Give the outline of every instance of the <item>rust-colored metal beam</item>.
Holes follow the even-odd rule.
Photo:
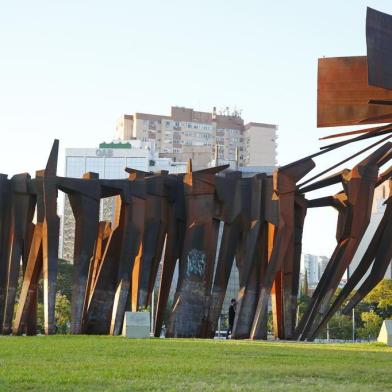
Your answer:
[[[368,7],[367,9],[366,22],[366,35],[368,66],[368,81],[369,85],[391,90],[392,90],[392,16]]]
[[[392,143],[386,143],[380,147],[367,158],[354,167],[349,175],[344,176],[343,184],[347,197],[346,208],[342,209],[339,214],[337,237],[339,239],[334,258],[330,260],[331,268],[325,271],[319,284],[320,288],[320,292],[315,292],[313,296],[315,300],[312,304],[312,309],[309,315],[303,315],[307,318],[306,325],[302,331],[301,339],[313,339],[319,324],[326,314],[329,307],[329,302],[337,287],[344,273],[351,261],[356,251],[370,220],[372,197],[378,177],[379,160],[391,149]],[[367,195],[365,198],[358,195]]]
[[[83,179],[84,181],[68,179],[58,179],[58,187],[68,194],[69,199],[75,220],[75,231],[73,267],[73,279],[71,313],[71,325],[70,332],[73,334],[79,334],[83,332],[83,322],[87,310],[88,286],[88,278],[90,267],[90,263],[93,257],[95,244],[98,233],[100,202],[101,188],[98,179],[98,174],[89,172],[84,174]]]
[[[186,228],[186,221],[185,204],[183,176],[168,175],[165,179],[168,190],[168,207],[167,211],[168,217],[167,232],[164,256],[162,264],[162,270],[157,301],[156,312],[154,324],[154,334],[157,338],[161,335],[164,318],[167,311],[168,300],[176,264],[182,253],[184,239]]]
[[[200,172],[189,172],[184,177],[185,207],[187,218],[186,222],[187,228],[185,235],[183,250],[179,266],[179,279],[173,308],[169,318],[167,334],[168,337],[206,337],[208,333],[208,312],[214,267],[216,247],[219,223],[214,218],[214,205],[215,183],[214,174],[229,167],[227,165],[220,167]]]
[[[352,125],[360,123],[367,124],[383,122],[392,122],[392,110],[388,106],[380,105],[369,105],[369,99],[386,100],[392,100],[392,91],[381,88],[368,85],[368,67],[366,55],[356,57],[321,58],[318,62],[318,87],[317,110],[317,127]],[[381,122],[379,116],[384,116]]]
[[[277,274],[283,267],[284,263],[284,259],[290,246],[293,246],[294,241],[295,221],[294,208],[297,182],[315,167],[313,160],[309,159],[296,164],[286,166],[277,170],[274,174],[274,195],[278,200],[278,222],[275,237],[274,247],[272,253],[263,282],[258,301],[257,308],[251,331],[251,339],[267,339],[267,320],[264,316],[268,307],[269,298],[274,280]],[[284,320],[278,320],[281,326]]]

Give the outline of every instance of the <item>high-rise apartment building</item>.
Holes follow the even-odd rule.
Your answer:
[[[302,257],[301,270],[302,268],[302,274],[307,273],[308,285],[312,288],[316,287],[322,276],[329,261],[329,257],[310,254],[303,254]]]
[[[153,143],[157,152],[163,157],[169,157],[177,161],[185,161],[191,157],[195,168],[206,167],[212,159],[217,158],[219,164],[236,161],[239,167],[244,166],[258,166],[275,167],[277,163],[276,159],[277,139],[277,125],[253,122],[245,123],[238,112],[229,113],[227,109],[224,113],[217,113],[215,108],[210,112],[202,112],[182,107],[172,107],[170,116],[140,113],[136,113],[132,115],[122,115],[118,120],[116,126],[116,138],[122,140],[134,138]]]
[[[318,284],[319,278],[318,256],[310,254],[304,254],[303,257],[304,270],[307,272],[308,286],[314,286]]]
[[[326,268],[329,261],[329,258],[325,256],[319,256],[319,265],[318,263],[319,269],[319,279],[320,279],[324,272]]]
[[[87,172],[94,172],[99,174],[99,178],[106,179],[120,179],[128,176],[124,169],[128,167],[145,171],[153,171],[166,170],[170,173],[178,173],[186,171],[186,163],[182,162],[174,162],[169,158],[158,157],[150,143],[137,140],[131,140],[119,143],[101,143],[98,148],[68,148],[65,152],[65,176],[69,177],[80,178]],[[62,258],[71,261],[73,260],[75,222],[70,204],[67,196],[65,196],[64,205],[64,210],[62,222],[62,232],[60,248],[60,254]],[[101,199],[101,203],[100,220],[113,221],[114,211],[114,198]]]

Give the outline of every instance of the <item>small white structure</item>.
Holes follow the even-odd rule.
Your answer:
[[[382,325],[380,331],[377,341],[383,343],[388,344],[386,345],[392,346],[392,320],[384,320]]]
[[[150,312],[125,312],[123,327],[122,336],[129,338],[146,338],[150,337]]]

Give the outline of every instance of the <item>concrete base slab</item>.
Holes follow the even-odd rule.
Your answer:
[[[380,331],[377,341],[383,343],[388,344],[386,345],[392,346],[392,320],[384,320],[382,325]]]
[[[123,327],[122,336],[129,338],[146,338],[150,337],[150,312],[125,312]]]

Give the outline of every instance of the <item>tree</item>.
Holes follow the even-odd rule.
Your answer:
[[[305,269],[304,276],[304,280],[302,288],[301,293],[303,296],[308,296],[309,291],[308,290],[308,284],[307,269]]]
[[[71,306],[70,302],[67,297],[59,292],[57,292],[56,295],[55,313],[56,333],[63,334],[68,333],[70,328],[71,314]],[[42,302],[39,302],[37,306],[37,333],[44,334],[44,307]]]
[[[59,292],[57,292],[56,297],[55,312],[56,326],[57,328],[56,333],[64,334],[69,332],[70,323],[71,319],[71,306],[70,302],[67,297]]]
[[[60,259],[58,261],[57,285],[57,291],[66,296],[71,303],[72,294],[73,274],[73,264],[66,260]]]
[[[350,316],[346,316],[337,312],[328,322],[329,334],[330,339],[348,340],[352,339],[352,320]],[[322,332],[317,336],[318,338],[325,339],[327,334],[326,333],[326,328],[324,328]]]
[[[364,298],[363,302],[364,302],[370,305],[370,309],[375,307],[376,312],[383,318],[388,318],[392,316],[392,279],[384,279]]]
[[[363,339],[375,338],[378,336],[383,319],[375,312],[372,310],[369,312],[363,312],[361,315],[361,319],[363,323],[363,327],[359,328],[357,331],[358,336]]]

